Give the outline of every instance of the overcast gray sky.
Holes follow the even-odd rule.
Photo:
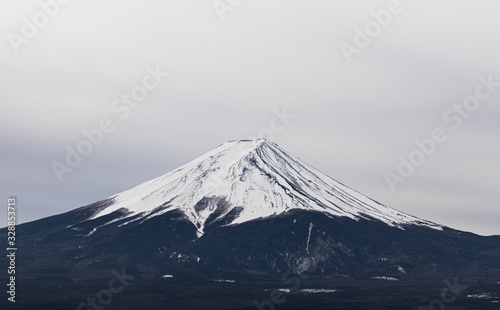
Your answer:
[[[419,217],[455,228],[485,235],[500,234],[500,163],[500,85],[500,29],[498,1],[375,1],[275,0],[271,1],[203,0],[156,0],[60,1],[51,0],[31,1],[0,0],[0,100],[4,111],[0,115],[0,190],[6,207],[8,196],[17,196],[19,222],[25,222],[60,213],[97,201],[166,173],[231,139],[244,139],[262,135],[270,137],[284,149],[339,181],[384,204]],[[53,168],[54,161],[66,166],[67,147],[84,150],[85,130],[97,129],[102,121],[114,130],[103,134],[103,138],[72,171],[63,173],[61,183]],[[435,151],[428,142],[428,154],[419,153],[415,140],[431,139],[437,127]],[[419,165],[403,176],[398,173],[401,157],[408,159]],[[142,100],[131,108],[124,103],[122,95],[132,94]],[[284,123],[274,121],[277,111],[295,115]],[[387,171],[397,177],[392,190],[386,178]],[[0,212],[1,226],[6,226],[6,212]]]

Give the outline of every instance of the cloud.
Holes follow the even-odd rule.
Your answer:
[[[73,1],[60,7],[60,11],[15,53],[8,38],[8,33],[22,34],[23,18],[30,20],[42,9],[38,2],[3,1],[0,5],[0,65],[1,101],[5,111],[0,116],[1,196],[17,195],[22,206],[21,221],[28,221],[70,210],[106,197],[168,172],[228,140],[255,136],[270,123],[274,109],[286,107],[298,117],[285,130],[275,134],[275,142],[332,177],[381,202],[406,212],[456,228],[483,234],[500,234],[497,224],[500,216],[497,206],[500,195],[495,177],[500,174],[498,162],[500,132],[498,123],[500,90],[455,131],[448,128],[442,117],[444,111],[474,92],[479,77],[491,74],[500,81],[497,11],[500,5],[492,1],[432,1],[402,2],[403,9],[348,65],[339,47],[341,42],[352,42],[356,27],[362,27],[374,19],[372,13],[386,8],[388,1],[362,2],[288,1],[247,1],[227,12],[222,22],[210,1]],[[435,127],[445,128],[450,137],[414,174],[393,193],[388,187],[383,176],[384,171],[397,168],[398,156],[407,155],[415,147],[414,140],[428,137]],[[74,146],[83,138],[82,130],[96,127],[105,116],[116,120],[116,129],[60,184],[51,168],[52,161],[64,161],[66,145]],[[158,64],[170,74],[125,121],[117,121],[111,109],[112,102],[141,82],[147,67]]]

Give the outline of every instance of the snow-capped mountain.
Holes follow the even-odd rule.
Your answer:
[[[259,140],[230,141],[170,173],[108,198],[58,215],[19,225],[15,231],[19,250],[16,259],[16,289],[22,296],[15,305],[21,310],[52,309],[272,309],[415,309],[428,306],[442,292],[445,278],[456,296],[454,304],[464,309],[492,309],[493,301],[500,300],[500,236],[485,237],[455,230],[399,212],[376,202],[336,181],[291,155],[271,141]],[[10,255],[1,255],[0,265],[10,266]],[[0,309],[11,308],[2,299]],[[6,237],[9,231],[5,227],[0,233]],[[488,296],[473,300],[466,296]],[[372,308],[373,304],[391,306]]]
[[[392,226],[419,225],[442,229],[440,225],[408,215],[380,204],[336,181],[291,155],[274,143],[264,139],[251,140],[229,141],[176,170],[109,198],[113,203],[95,214],[90,219],[95,219],[119,210],[124,211],[123,219],[129,217],[137,222],[175,210],[181,210],[197,228],[199,237],[203,234],[207,220],[215,221],[225,219],[225,224],[239,224],[253,220],[281,214],[294,209],[318,211],[333,216],[355,219],[375,219]]]

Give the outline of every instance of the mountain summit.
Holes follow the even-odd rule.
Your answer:
[[[22,296],[15,304],[22,310],[59,309],[152,309],[415,309],[433,304],[446,284],[454,295],[443,295],[461,309],[493,309],[494,302],[500,300],[500,236],[485,237],[455,230],[402,213],[378,203],[334,180],[286,152],[273,142],[260,139],[227,142],[178,169],[109,198],[60,214],[17,226],[16,289]],[[9,255],[2,255],[0,265],[10,265]],[[7,309],[6,298],[0,301],[0,309]],[[0,233],[6,236],[9,232],[5,227]]]
[[[257,219],[278,215],[294,209],[318,211],[330,216],[377,220],[401,228],[405,225],[422,225],[438,229],[443,229],[439,225],[413,217],[380,204],[336,181],[291,155],[274,143],[265,139],[229,141],[183,166],[169,173],[109,198],[110,204],[93,215],[92,220],[117,211],[123,212],[123,218],[134,218],[130,221],[140,221],[175,210],[181,210],[196,227],[198,236],[203,235],[205,224],[219,222],[225,225],[238,224]]]

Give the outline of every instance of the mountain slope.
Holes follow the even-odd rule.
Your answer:
[[[274,143],[263,139],[253,140],[230,141],[183,166],[167,174],[109,198],[112,204],[94,214],[91,219],[95,219],[119,210],[127,213],[123,216],[140,220],[153,216],[157,216],[172,210],[181,210],[198,229],[198,236],[202,235],[208,219],[215,221],[224,219],[224,224],[239,224],[259,218],[277,215],[295,209],[323,212],[332,216],[340,216],[355,219],[375,219],[392,226],[401,227],[408,224],[428,226],[437,229],[443,229],[438,225],[394,210],[376,202],[334,180],[289,154]]]
[[[16,306],[20,309],[125,309],[357,309],[415,309],[429,305],[443,290],[443,281],[457,278],[462,286],[455,298],[456,309],[493,309],[493,301],[500,300],[500,236],[483,237],[438,225],[386,207],[339,183],[287,153],[274,143],[262,139],[249,141],[230,141],[170,173],[108,198],[66,213],[19,225],[16,231],[18,248],[16,273],[19,296]],[[118,269],[133,278],[120,294],[114,294],[111,301],[101,299],[97,307],[88,303],[96,301]],[[7,256],[0,256],[0,265],[8,266]],[[5,300],[0,300],[0,307],[4,309]],[[8,231],[0,228],[0,236]]]

